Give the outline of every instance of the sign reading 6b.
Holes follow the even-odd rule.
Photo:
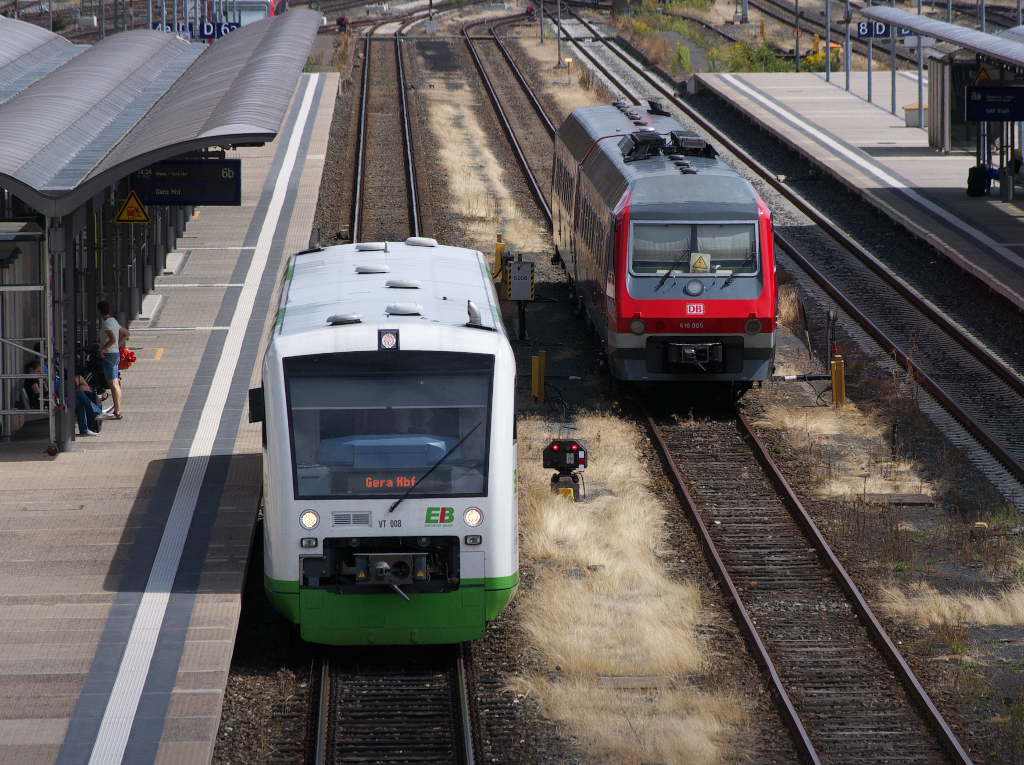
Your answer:
[[[233,169],[228,167],[223,167],[221,173],[221,178],[234,178],[235,174]]]

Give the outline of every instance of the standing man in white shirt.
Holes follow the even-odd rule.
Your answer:
[[[120,354],[120,348],[125,345],[130,335],[128,330],[120,326],[116,319],[111,316],[111,307],[109,301],[102,301],[97,305],[102,321],[100,336],[101,347],[99,352],[103,362],[104,376],[113,398],[113,412],[98,415],[97,419],[107,420],[111,419],[118,420],[122,419],[121,408],[121,391],[118,377]]]

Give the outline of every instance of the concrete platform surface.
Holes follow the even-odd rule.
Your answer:
[[[1024,311],[1024,211],[1019,202],[1001,203],[997,196],[976,198],[966,196],[967,171],[975,162],[974,154],[956,153],[946,155],[929,148],[926,130],[906,127],[902,107],[917,103],[916,73],[897,73],[897,115],[891,115],[891,71],[883,70],[872,77],[873,103],[867,102],[867,72],[851,72],[851,92],[845,90],[845,74],[834,72],[831,85],[820,73],[763,74],[696,74],[699,86],[715,93],[932,246]]]
[[[288,255],[308,246],[337,88],[337,74],[302,75],[278,139],[264,147],[239,149],[244,193],[241,207],[200,207],[177,244],[180,257],[167,259],[175,273],[159,277],[144,320],[132,322],[130,343],[139,361],[122,375],[124,420],[106,422],[99,437],[76,438],[73,451],[47,458],[44,443],[23,439],[0,445],[0,678],[0,765],[208,763],[212,755],[239,616],[241,594],[262,484],[259,427],[247,423],[246,391],[259,376],[257,363],[269,333],[278,277]]]

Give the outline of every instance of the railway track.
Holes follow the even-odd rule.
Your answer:
[[[828,546],[745,419],[734,411],[697,412],[691,420],[668,408],[658,408],[647,415],[652,438],[705,549],[707,559],[726,592],[758,663],[762,666],[804,763],[970,763],[968,757]]]
[[[441,765],[474,765],[474,749],[462,646],[444,646],[436,648],[402,649],[395,648],[327,653],[321,658],[313,765],[412,765],[422,763]]]
[[[649,417],[649,427],[679,492],[692,514],[710,563],[733,598],[738,619],[772,686],[786,722],[806,762],[818,762],[969,763],[968,757],[834,555],[745,420],[736,414],[713,413],[695,425],[672,416],[680,413],[661,409]],[[964,353],[958,362],[979,364],[987,385],[1005,385],[1007,400],[1020,396],[1024,386],[1017,375],[1000,364],[936,312],[936,333],[947,337],[933,348],[916,348],[949,363],[949,354]],[[895,302],[906,302],[897,311],[917,310],[905,295],[899,294],[859,260],[850,260],[859,270],[856,279],[875,282],[871,289],[892,289],[885,302],[876,302],[892,315]],[[841,291],[830,285],[834,295],[868,331],[888,340]],[[595,56],[586,57],[636,104],[641,96],[615,76]],[[973,429],[990,440],[986,444],[1013,469],[1015,459],[974,420]],[[973,419],[938,384],[934,387],[941,402],[970,425]],[[777,236],[777,243],[821,282],[828,283],[790,243]],[[900,359],[925,379],[920,364],[890,343]],[[847,248],[858,249],[842,232],[825,229]],[[853,294],[858,306],[879,297]],[[662,89],[653,95],[678,101]],[[591,26],[586,26],[597,41],[604,38]],[[646,73],[634,66],[634,74],[642,79]],[[530,162],[517,150],[521,166]],[[744,153],[724,141],[740,158]],[[951,386],[957,381],[943,378],[942,383]]]
[[[748,5],[758,10],[763,14],[789,26],[794,25],[796,7],[777,0],[748,0]],[[890,56],[887,38],[872,47],[873,59],[880,62],[889,62]],[[806,10],[801,13],[801,26],[810,27],[816,32],[820,29],[823,43],[826,24],[808,15]],[[867,59],[869,45],[859,40],[856,36],[851,35],[851,49]],[[845,27],[841,24],[832,23],[832,41],[842,41],[845,37]],[[916,65],[917,57],[900,52],[898,47],[896,56],[898,60]],[[806,49],[810,51],[810,43],[806,42]]]
[[[1024,408],[1024,374],[997,358],[926,299],[891,274],[881,263],[711,124],[606,39],[593,26],[570,10],[568,14],[586,29],[615,60],[602,62],[585,44],[575,46],[636,105],[648,97],[669,101],[807,216],[850,256],[816,265],[791,242],[776,232],[776,243],[870,335],[910,373],[948,411],[970,435],[1000,462],[1017,486],[1004,482],[1003,489],[1020,492],[1019,484],[1024,482],[1024,436],[1013,414]],[[565,31],[571,42],[576,42],[570,30]]]
[[[480,78],[540,210],[550,223],[551,219],[549,189],[542,179],[549,175],[555,129],[496,32],[497,28],[525,19],[526,15],[518,15],[496,22],[472,22],[462,27],[462,33]],[[482,39],[469,34],[469,29],[487,25],[490,38]],[[479,56],[478,46],[492,46],[501,52],[501,58],[491,55]]]
[[[408,114],[401,34],[411,21],[404,23],[395,33],[393,39],[375,36],[376,29],[393,20],[384,20],[371,27],[365,38],[363,70],[354,182],[351,241],[402,241],[410,236],[419,236],[420,230],[414,156]]]

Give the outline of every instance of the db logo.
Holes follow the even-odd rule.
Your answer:
[[[686,315],[704,315],[704,304],[686,304]]]

